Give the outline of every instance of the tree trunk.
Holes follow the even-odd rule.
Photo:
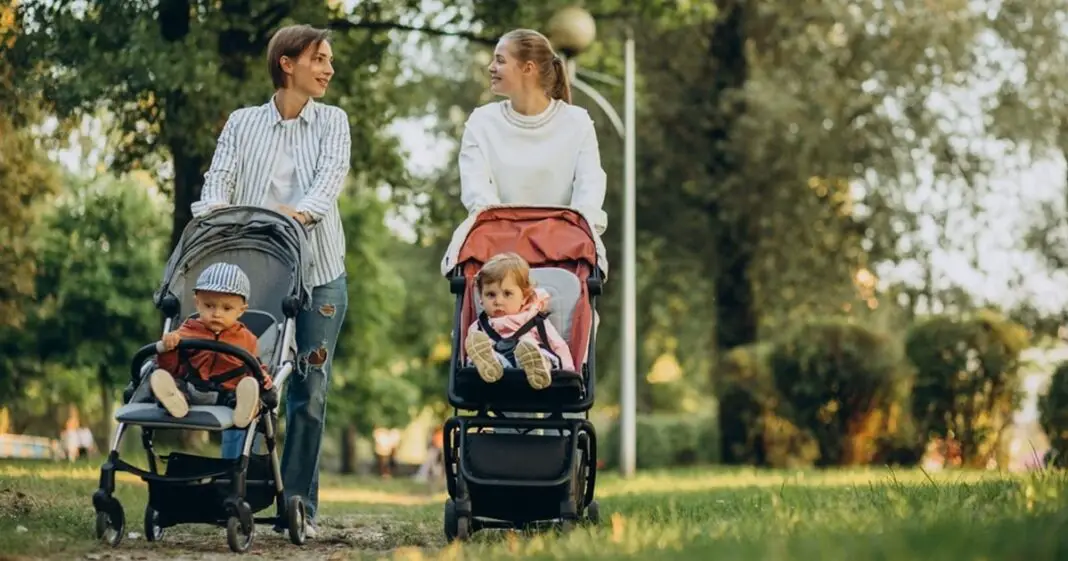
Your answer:
[[[110,373],[107,365],[102,364],[98,366],[98,379],[103,416],[96,433],[97,448],[103,453],[107,453],[107,444],[110,439],[113,415],[113,393]]]
[[[356,447],[357,433],[355,425],[349,424],[343,430],[341,436],[341,461],[340,474],[352,474],[356,473],[356,460],[357,462]]]
[[[191,204],[199,200],[203,186],[204,158],[189,152],[178,142],[173,142],[169,145],[174,165],[174,205],[170,249],[174,249],[181,237],[183,230],[192,219]]]
[[[736,126],[746,109],[743,91],[749,73],[745,52],[745,0],[718,0],[720,15],[712,27],[708,50],[711,72],[707,103],[709,122],[706,134],[712,150],[706,161],[706,172],[714,190],[713,199],[706,207],[713,235],[711,249],[714,253],[712,274],[716,296],[715,309],[717,349],[724,350],[756,341],[757,317],[749,273],[753,257],[753,218],[745,208],[751,205],[745,204],[724,208],[723,201],[742,199],[735,183],[742,173],[743,159],[735,151],[732,139]]]
[[[193,145],[192,139],[178,138],[164,134],[173,161],[174,171],[174,208],[172,216],[172,229],[169,249],[174,250],[185,227],[192,218],[190,205],[199,199],[203,181],[203,158],[187,148]],[[191,18],[190,0],[161,0],[158,7],[160,32],[161,37],[169,42],[177,42],[185,40],[190,30]],[[182,130],[182,110],[187,98],[182,91],[171,91],[162,96],[164,101],[166,118],[165,123],[170,123],[175,130]],[[185,127],[189,130],[196,130],[196,127]]]
[[[753,257],[751,248],[754,241],[744,234],[739,235],[737,231],[744,228],[730,228],[730,224],[721,224],[715,236],[713,248],[716,253],[716,261],[714,281],[716,301],[715,319],[716,323],[716,347],[722,351],[726,351],[735,347],[752,343],[757,340],[757,312],[749,272]]]

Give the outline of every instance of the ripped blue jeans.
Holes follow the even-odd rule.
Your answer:
[[[313,289],[311,309],[301,311],[296,318],[295,333],[297,348],[296,372],[285,382],[286,434],[281,461],[282,479],[287,498],[297,493],[304,498],[308,519],[317,520],[320,451],[324,432],[327,397],[336,343],[348,306],[347,277],[343,275],[337,279]],[[227,430],[222,435],[222,458],[238,458],[243,449],[245,430]]]

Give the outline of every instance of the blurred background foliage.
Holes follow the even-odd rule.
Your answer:
[[[1006,302],[947,277],[946,268],[976,267],[986,250],[976,241],[984,231],[1006,231],[1012,255],[1034,265],[1006,276],[997,294],[1020,292],[1034,276],[1053,278],[1067,268],[1064,154],[1068,116],[1068,41],[1063,20],[1068,1],[901,3],[834,0],[591,0],[580,3],[597,21],[597,41],[575,59],[583,70],[622,77],[622,36],[630,28],[638,43],[638,466],[715,462],[777,466],[918,462],[933,441],[958,442],[963,464],[1003,463],[1014,412],[1027,397],[1021,366],[1026,349],[1051,346],[1065,313],[1040,293]],[[513,27],[545,28],[552,15],[573,2],[500,0],[338,2],[317,0],[162,0],[155,3],[0,0],[0,277],[0,432],[56,435],[73,405],[103,442],[131,351],[157,337],[160,323],[150,299],[168,254],[197,200],[216,137],[230,110],[267,101],[271,91],[262,63],[271,30],[294,21],[332,28],[337,74],[325,101],[348,111],[353,131],[352,175],[340,201],[348,242],[350,307],[339,345],[330,402],[330,430],[347,456],[376,426],[402,427],[418,418],[431,425],[443,419],[452,301],[436,267],[453,227],[463,218],[454,151],[468,112],[491,99],[485,68],[497,36]],[[621,290],[611,281],[601,302],[596,419],[602,431],[605,462],[615,461]],[[597,105],[578,91],[574,99],[595,117],[608,180],[609,261],[619,263],[622,143]],[[1048,433],[1063,441],[1064,375],[1058,375],[1040,416]],[[1026,180],[1003,181],[1052,161],[1059,165],[1046,199],[1024,198]],[[1025,208],[1026,223],[1000,227],[999,203]],[[597,86],[611,102],[622,105],[621,87]],[[405,144],[414,134],[433,149]]]

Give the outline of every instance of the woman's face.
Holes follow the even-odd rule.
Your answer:
[[[501,40],[497,45],[493,55],[493,59],[488,67],[491,83],[491,91],[497,95],[510,96],[523,89],[533,74],[533,62],[521,62],[513,56],[511,46],[507,40]]]
[[[318,98],[323,96],[334,73],[332,65],[333,56],[330,44],[326,40],[316,44],[312,44],[297,58],[282,57],[281,64],[282,68],[290,76],[288,88],[311,98]]]

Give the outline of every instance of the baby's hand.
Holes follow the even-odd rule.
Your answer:
[[[174,331],[163,335],[162,340],[164,351],[170,351],[177,347],[177,346],[180,341],[180,336],[178,332]]]

